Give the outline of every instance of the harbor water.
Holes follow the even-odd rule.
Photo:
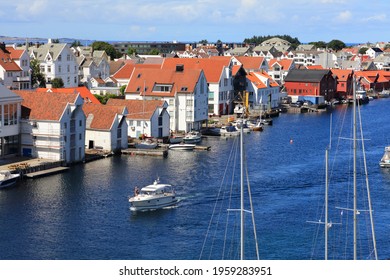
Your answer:
[[[210,137],[202,140],[202,144],[212,148],[208,151],[169,151],[167,158],[159,157],[120,155],[73,166],[66,172],[41,178],[21,180],[14,188],[0,191],[0,260],[51,260],[58,259],[69,260],[105,260],[120,259],[133,260],[168,259],[195,260],[199,259],[225,165],[234,140],[216,137]],[[284,113],[274,119],[272,126],[266,126],[262,132],[253,132],[244,136],[248,170],[252,193],[261,259],[276,260],[303,260],[324,258],[321,246],[323,231],[317,232],[317,227],[307,221],[319,219],[318,210],[323,203],[325,174],[324,155],[330,140],[330,115],[336,127],[347,105],[339,105],[330,111],[319,113],[295,114]],[[379,259],[390,259],[390,170],[380,168],[378,163],[383,154],[385,146],[390,144],[390,99],[377,99],[361,107],[363,127],[366,139],[365,144]],[[128,200],[136,186],[140,187],[152,183],[158,176],[161,182],[172,184],[181,200],[177,207],[148,212],[131,212]],[[347,115],[352,114],[348,108]]]

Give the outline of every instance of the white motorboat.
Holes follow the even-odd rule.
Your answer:
[[[385,147],[385,150],[383,155],[379,163],[380,167],[386,168],[390,168],[390,146],[386,146],[388,147]]]
[[[183,136],[172,135],[174,136],[170,136],[169,139],[169,143],[172,144],[177,144],[183,142]]]
[[[172,144],[168,146],[169,149],[174,150],[192,150],[194,149],[196,145],[195,144],[185,143],[180,143],[176,144]]]
[[[184,143],[189,143],[194,144],[192,143],[197,143],[201,142],[202,138],[201,139],[202,135],[200,132],[195,131],[191,131],[187,133],[183,139]]]
[[[20,177],[20,174],[14,174],[7,170],[0,170],[0,189],[10,187],[14,185]]]
[[[153,184],[145,186],[140,191],[136,186],[134,196],[129,198],[129,201],[131,205],[130,209],[133,211],[141,211],[161,209],[162,208],[175,205],[178,201],[178,200],[172,186],[169,184],[161,184],[158,178]]]
[[[158,143],[157,142],[150,139],[146,139],[136,144],[135,145],[136,148],[141,149],[155,149],[158,145]]]
[[[235,128],[237,127],[230,125],[226,126],[222,126],[220,130],[221,137],[222,136],[236,136],[240,135],[240,131]]]

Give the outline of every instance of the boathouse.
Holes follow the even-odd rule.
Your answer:
[[[287,93],[291,98],[293,103],[299,101],[310,101],[314,104],[322,104],[326,101],[333,99],[336,91],[337,79],[333,75],[331,71],[327,69],[320,70],[298,69],[292,69],[288,74],[285,79],[285,86]]]

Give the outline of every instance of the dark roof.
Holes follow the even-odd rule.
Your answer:
[[[330,70],[324,69],[326,70],[320,70],[314,69],[316,70],[302,69],[292,69],[285,78],[284,81],[287,82],[303,82],[301,81],[310,82],[320,82],[323,78],[325,76],[329,74]]]

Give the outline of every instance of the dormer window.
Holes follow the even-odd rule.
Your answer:
[[[140,78],[141,77],[141,73],[140,72],[137,76],[137,78]]]
[[[187,91],[189,89],[187,87],[183,87],[182,86],[181,91]]]

